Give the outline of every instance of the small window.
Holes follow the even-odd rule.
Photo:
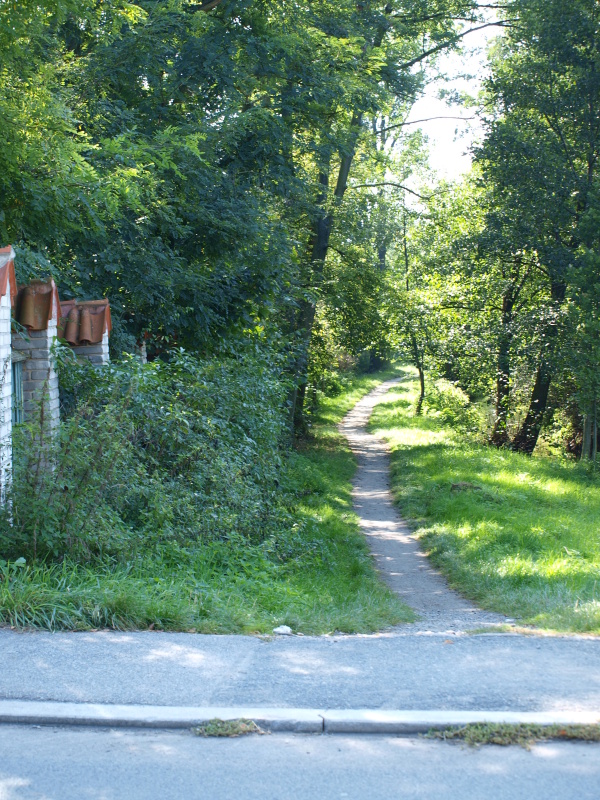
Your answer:
[[[16,361],[13,360],[12,365],[12,425],[24,423],[23,385],[23,361],[20,360]]]

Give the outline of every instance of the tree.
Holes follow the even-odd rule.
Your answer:
[[[557,0],[515,0],[506,6],[513,21],[505,40],[498,44],[492,63],[492,77],[488,85],[488,134],[477,156],[491,192],[491,209],[488,218],[488,231],[502,231],[505,255],[515,264],[536,264],[537,273],[544,275],[544,290],[540,292],[537,339],[539,343],[528,411],[510,447],[530,454],[535,447],[547,408],[549,393],[561,349],[567,346],[566,328],[563,324],[565,301],[573,278],[581,269],[583,251],[597,245],[597,237],[582,223],[596,203],[597,170],[600,127],[598,122],[600,106],[599,36],[600,9],[594,0],[576,0],[567,6]]]
[[[364,3],[351,17],[355,31],[353,39],[359,44],[351,69],[346,96],[338,94],[326,127],[319,140],[322,145],[317,155],[318,185],[305,276],[306,294],[300,301],[296,324],[302,336],[295,366],[297,385],[291,401],[296,427],[301,426],[303,401],[306,384],[308,350],[318,295],[323,279],[323,272],[335,220],[344,202],[352,167],[372,120],[390,111],[396,98],[400,97],[408,104],[422,86],[423,75],[413,69],[438,52],[455,44],[464,33],[458,33],[458,24],[477,20],[477,4],[470,2],[447,2],[439,0],[433,4],[414,4],[408,9],[401,3]]]

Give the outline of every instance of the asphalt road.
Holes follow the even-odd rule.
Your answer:
[[[512,635],[452,636],[389,635],[356,637],[283,637],[265,641],[255,637],[157,633],[71,633],[16,632],[0,629],[0,698],[131,704],[227,706],[231,705],[312,708],[470,709],[532,711],[600,709],[600,639],[546,638]]]
[[[398,737],[277,735],[224,739],[202,739],[187,733],[114,731],[0,726],[0,800],[228,800],[239,797],[249,800],[294,800],[300,798],[382,800],[428,798],[439,800],[548,800],[597,800],[600,793],[600,746],[582,743],[546,743],[527,751],[517,747],[504,748],[488,746],[475,750],[462,745]]]

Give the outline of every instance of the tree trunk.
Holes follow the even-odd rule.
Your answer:
[[[419,351],[418,345],[416,337],[413,332],[411,335],[413,354],[414,363],[418,371],[420,390],[420,392],[415,412],[417,416],[421,415],[425,396],[425,385],[424,366],[422,354]]]
[[[592,416],[589,412],[584,415],[584,420],[582,444],[581,457],[582,462],[591,458],[592,446],[592,429],[593,431]]]
[[[316,304],[304,298],[300,303],[299,316],[299,324],[298,328],[301,333],[302,340],[299,346],[299,352],[295,368],[296,382],[293,406],[291,410],[294,434],[299,435],[305,432],[304,408],[306,396],[309,351],[311,334],[316,312]]]
[[[297,390],[293,393],[294,399],[291,411],[295,432],[301,432],[304,427],[304,402],[306,391],[308,355],[316,308],[316,298],[303,302],[312,308],[300,308],[301,329],[303,340],[296,370]],[[321,285],[325,260],[329,246],[330,235],[333,223],[333,209],[325,213],[326,191],[320,204],[323,212],[316,222],[316,230],[313,231],[310,261],[311,274],[310,289],[318,291]],[[336,207],[340,205],[347,187],[347,183],[354,156],[363,118],[363,111],[353,111],[350,127],[349,141],[345,153],[341,153],[341,160],[334,194]],[[373,48],[379,48],[390,25],[387,21],[378,27],[372,43]],[[393,8],[391,4],[387,4],[384,9],[385,16],[391,15]],[[328,176],[322,175],[324,186],[328,187]]]
[[[537,443],[541,429],[543,419],[546,409],[552,374],[551,365],[543,358],[537,371],[528,411],[525,419],[520,429],[510,445],[512,450],[531,455]]]
[[[597,402],[595,399],[594,402],[593,421],[592,428],[592,460],[595,464],[597,458],[598,444],[598,433],[597,410]]]
[[[419,378],[420,388],[420,393],[418,401],[415,412],[418,417],[422,414],[422,410],[425,394],[425,386],[424,371],[421,365],[417,366]]]
[[[553,374],[552,356],[558,331],[556,323],[551,323],[546,330],[546,340],[549,344],[539,364],[527,414],[523,424],[511,443],[511,449],[520,452],[531,455],[537,443],[546,409],[550,386]],[[564,300],[566,292],[566,285],[561,282],[554,282],[551,286],[551,297],[555,308],[559,308]]]
[[[316,311],[316,295],[322,284],[324,265],[328,250],[333,221],[333,209],[326,212],[327,191],[329,184],[329,173],[323,172],[320,176],[320,182],[323,188],[318,203],[322,211],[314,225],[309,258],[310,278],[310,288],[315,294],[309,299],[303,299],[300,304],[298,329],[302,338],[295,371],[297,384],[292,411],[293,426],[296,434],[302,433],[304,428],[304,403],[306,392],[309,348]],[[362,112],[354,115],[351,122],[351,138],[349,151],[342,156],[334,192],[335,205],[340,206],[347,187],[347,182],[354,155],[362,121]]]
[[[502,307],[501,333],[498,350],[495,419],[494,427],[490,439],[491,444],[500,447],[505,446],[509,443],[508,426],[508,421],[510,390],[510,349],[511,341],[510,326],[512,319],[513,303],[512,294],[505,294],[503,298]]]

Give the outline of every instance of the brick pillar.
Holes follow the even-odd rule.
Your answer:
[[[7,493],[12,479],[12,395],[11,310],[17,294],[17,289],[14,270],[14,260],[15,254],[12,246],[0,249],[0,405],[0,504],[5,505]]]
[[[68,343],[79,359],[86,359],[96,366],[103,366],[109,363],[109,336],[112,327],[109,302],[105,299],[96,301],[81,301],[72,299],[61,302],[61,316],[58,335]]]
[[[52,280],[47,285],[51,295],[42,323],[38,317],[35,321],[37,327],[45,326],[42,330],[29,329],[27,334],[12,334],[12,348],[26,358],[22,361],[23,398],[23,408],[26,421],[44,420],[44,431],[52,433],[59,425],[59,395],[58,376],[52,351],[53,346],[57,338],[57,326],[60,310],[57,291]],[[22,314],[23,324],[27,324],[26,317]],[[20,312],[23,308],[23,301],[21,300]],[[26,292],[30,287],[24,287]]]
[[[97,366],[103,366],[109,363],[110,359],[109,352],[109,334],[106,330],[102,336],[102,341],[96,344],[82,345],[72,347],[73,352],[80,358],[85,358],[93,364]]]

